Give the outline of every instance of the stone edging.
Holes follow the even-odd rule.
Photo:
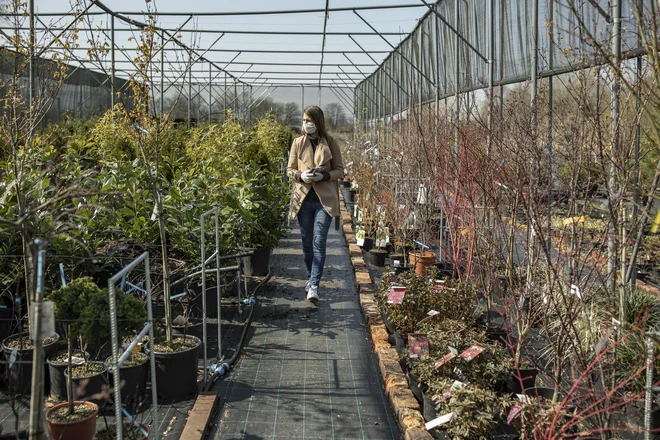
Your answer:
[[[380,371],[383,378],[385,391],[406,440],[432,440],[433,438],[426,429],[420,406],[418,402],[408,387],[407,380],[401,368],[396,350],[392,347],[388,340],[388,334],[374,299],[375,286],[371,278],[360,247],[356,243],[356,238],[352,228],[351,217],[344,204],[342,195],[340,193],[340,206],[342,217],[342,229],[348,246],[351,263],[354,269],[357,288],[359,295],[362,312],[368,324],[374,351],[378,358]]]

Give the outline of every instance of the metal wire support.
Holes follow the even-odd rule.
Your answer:
[[[221,300],[220,277],[220,266],[219,245],[220,241],[219,232],[219,207],[216,207],[200,215],[201,238],[200,236],[201,260],[200,264],[202,281],[202,317],[203,357],[205,368],[208,364],[207,336],[207,315],[206,292],[206,276],[207,272],[206,267],[212,262],[212,258],[206,259],[205,225],[205,221],[208,216],[214,214],[215,220],[215,244],[216,248],[215,252],[216,278],[216,283],[218,322],[218,360],[222,354],[221,313]],[[207,383],[207,375],[204,373],[204,387]]]
[[[651,440],[651,417],[652,403],[653,379],[653,374],[655,354],[655,345],[651,336],[647,334],[647,341],[646,376],[645,410],[644,415],[644,440]]]
[[[42,411],[43,403],[43,394],[44,354],[41,335],[40,336],[42,323],[40,314],[43,297],[44,272],[45,258],[45,249],[46,241],[37,238],[34,242],[38,248],[37,254],[36,271],[37,276],[35,296],[33,304],[32,317],[34,321],[32,325],[32,337],[34,346],[33,355],[32,384],[30,404],[29,433],[30,439],[36,440],[43,437]]]
[[[122,416],[120,367],[147,332],[151,346],[149,352],[150,371],[151,377],[152,409],[153,428],[152,432],[153,438],[160,439],[158,415],[156,368],[154,346],[153,317],[151,291],[152,291],[150,272],[149,253],[145,252],[109,279],[108,283],[111,329],[112,366],[114,375],[114,406],[116,422],[116,440],[123,440],[123,429]],[[146,282],[146,300],[148,320],[143,329],[120,356],[119,351],[118,328],[116,306],[116,284],[127,276],[131,271],[137,267],[140,263],[144,263]]]

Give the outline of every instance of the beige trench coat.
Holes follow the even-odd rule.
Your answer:
[[[338,144],[332,137],[329,141],[324,138],[320,139],[315,152],[307,135],[303,135],[294,140],[291,147],[287,170],[287,174],[292,181],[292,191],[289,216],[295,218],[310,188],[314,188],[322,205],[328,214],[333,217],[340,217],[340,211],[337,181],[343,178],[344,174],[343,162]],[[305,171],[320,166],[325,166],[330,174],[330,181],[314,182],[310,184],[296,181],[296,175]]]

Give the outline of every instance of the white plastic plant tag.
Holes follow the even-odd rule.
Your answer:
[[[38,338],[43,339],[53,336],[55,333],[54,305],[51,301],[41,302],[40,309],[40,316],[41,322],[40,335],[34,335],[34,327],[35,321],[31,319],[30,331],[30,335],[32,339]],[[36,316],[34,309],[35,304],[34,303],[30,305],[30,316]]]
[[[450,351],[452,353],[457,356],[458,356],[458,352],[457,349],[451,346],[448,346],[448,348]]]
[[[517,398],[522,402],[528,404],[532,401],[531,400],[529,397],[529,396],[522,394],[516,394]]]
[[[419,184],[417,199],[417,203],[422,204],[426,204],[428,196],[427,189],[423,184]]]
[[[615,329],[617,329],[621,324],[622,323],[618,320],[614,318],[612,318],[612,323]]]
[[[151,216],[151,221],[155,221],[158,217],[158,214],[157,203],[155,203],[154,206]]]
[[[425,424],[426,429],[429,430],[445,424],[448,423],[456,418],[457,418],[457,413],[453,412],[444,415],[432,420],[429,422]]]
[[[450,391],[454,391],[460,389],[461,389],[467,386],[467,383],[456,380],[455,380],[451,386],[450,389]]]
[[[394,260],[393,263],[394,267],[400,267],[400,261],[398,260]]]
[[[570,288],[571,294],[575,295],[580,299],[582,299],[582,295],[578,286],[573,284],[572,284]]]
[[[20,348],[16,347],[11,351],[11,352],[9,360],[9,368],[11,368],[16,361],[17,357],[18,349]]]
[[[431,317],[438,315],[441,312],[439,312],[435,310],[432,310],[428,312],[427,315]]]

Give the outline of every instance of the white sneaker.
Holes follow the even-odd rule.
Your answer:
[[[311,286],[311,284],[308,292],[307,295],[307,300],[315,304],[317,303],[319,299],[318,292],[318,286]]]
[[[306,284],[305,288],[305,292],[308,293],[311,287],[311,285],[309,281]]]

